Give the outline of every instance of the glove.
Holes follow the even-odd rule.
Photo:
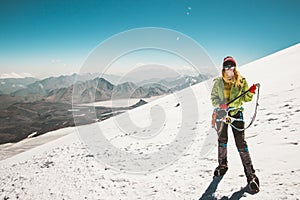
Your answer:
[[[226,110],[228,108],[227,104],[221,104],[218,106],[222,109]]]
[[[254,84],[250,87],[249,92],[254,93],[255,93],[256,87],[258,87]]]

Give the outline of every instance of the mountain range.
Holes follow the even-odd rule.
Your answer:
[[[171,93],[194,84],[203,80],[208,77],[203,76],[193,77],[189,76],[185,76],[170,78],[163,80],[151,80],[138,83],[129,82],[125,82],[115,85],[113,84],[103,77],[110,78],[117,78],[117,76],[111,76],[107,75],[99,78],[99,74],[86,74],[82,75],[75,74],[67,76],[51,77],[41,80],[33,78],[27,78],[1,79],[0,91],[3,91],[0,95],[0,144],[10,142],[17,142],[32,134],[37,136],[47,132],[65,127],[74,126],[74,120],[72,114],[72,109],[76,108],[80,116],[80,120],[75,123],[86,124],[104,120],[112,116],[147,103],[142,98],[147,98]],[[95,107],[96,116],[89,116],[84,114],[86,109],[94,109],[81,104],[114,99],[125,99],[128,98],[140,98],[139,102],[133,105],[125,107]]]
[[[24,78],[1,78],[0,81],[0,94],[9,94],[25,88],[27,88],[27,86],[37,81],[38,81],[38,79],[31,77],[28,77]]]
[[[33,78],[11,79],[0,79],[0,98],[3,99],[3,103],[8,106],[13,102],[23,102],[38,100],[45,100],[51,102],[71,103],[72,101],[73,92],[75,92],[74,102],[79,103],[84,103],[107,100],[113,98],[117,99],[126,98],[145,98],[167,94],[180,90],[209,78],[204,75],[194,76],[196,77],[188,76],[181,76],[165,79],[151,79],[136,83],[130,82],[125,82],[115,85],[106,79],[114,80],[111,82],[117,82],[117,76],[110,75],[88,74],[81,75],[75,74],[56,77],[51,77],[41,80]],[[8,101],[4,99],[14,99],[14,101]]]

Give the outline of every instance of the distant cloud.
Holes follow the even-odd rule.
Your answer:
[[[176,70],[179,74],[190,75],[194,75],[192,76],[197,75],[198,75],[198,73],[196,69],[191,66],[180,66],[182,67],[177,67]]]
[[[51,62],[52,64],[61,63],[61,60],[59,59],[52,59]]]
[[[138,67],[146,65],[145,63],[137,63],[136,62],[135,67]]]
[[[68,64],[63,62],[61,59],[52,59],[51,62],[52,64],[56,64],[60,65],[64,67],[68,66]]]
[[[30,77],[34,77],[32,74],[28,73],[17,73],[14,72],[10,73],[4,73],[0,74],[0,78],[2,79],[9,78],[21,78]]]

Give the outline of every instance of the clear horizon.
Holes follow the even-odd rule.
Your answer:
[[[179,0],[151,1],[90,1],[86,2],[82,1],[71,2],[59,1],[28,2],[29,1],[6,1],[1,3],[0,11],[1,25],[2,29],[0,33],[0,74],[23,73],[28,73],[38,78],[78,73],[87,56],[101,43],[113,36],[122,32],[137,28],[150,27],[159,27],[174,30],[184,34],[193,39],[205,49],[216,66],[220,66],[224,56],[231,55],[235,57],[239,65],[243,65],[299,43],[300,28],[298,20],[300,16],[298,10],[300,2],[295,0],[281,1],[241,1],[236,0],[228,2],[214,1],[201,1],[191,0],[183,1]]]

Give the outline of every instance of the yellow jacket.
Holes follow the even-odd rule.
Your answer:
[[[225,104],[229,102],[225,102],[224,89],[224,81],[222,77],[217,77],[219,78],[214,79],[214,85],[211,92],[211,97],[212,105],[215,107],[219,107],[220,104]],[[236,114],[239,110],[243,111],[240,109],[243,104],[243,102],[247,102],[251,101],[253,97],[253,93],[249,92],[243,96],[239,98],[230,104],[228,107],[235,108],[237,108],[237,110],[232,111],[231,114],[232,115]],[[242,83],[240,87],[235,86],[233,83],[230,92],[230,96],[229,101],[230,101],[249,89],[248,84],[245,78],[242,78]]]

